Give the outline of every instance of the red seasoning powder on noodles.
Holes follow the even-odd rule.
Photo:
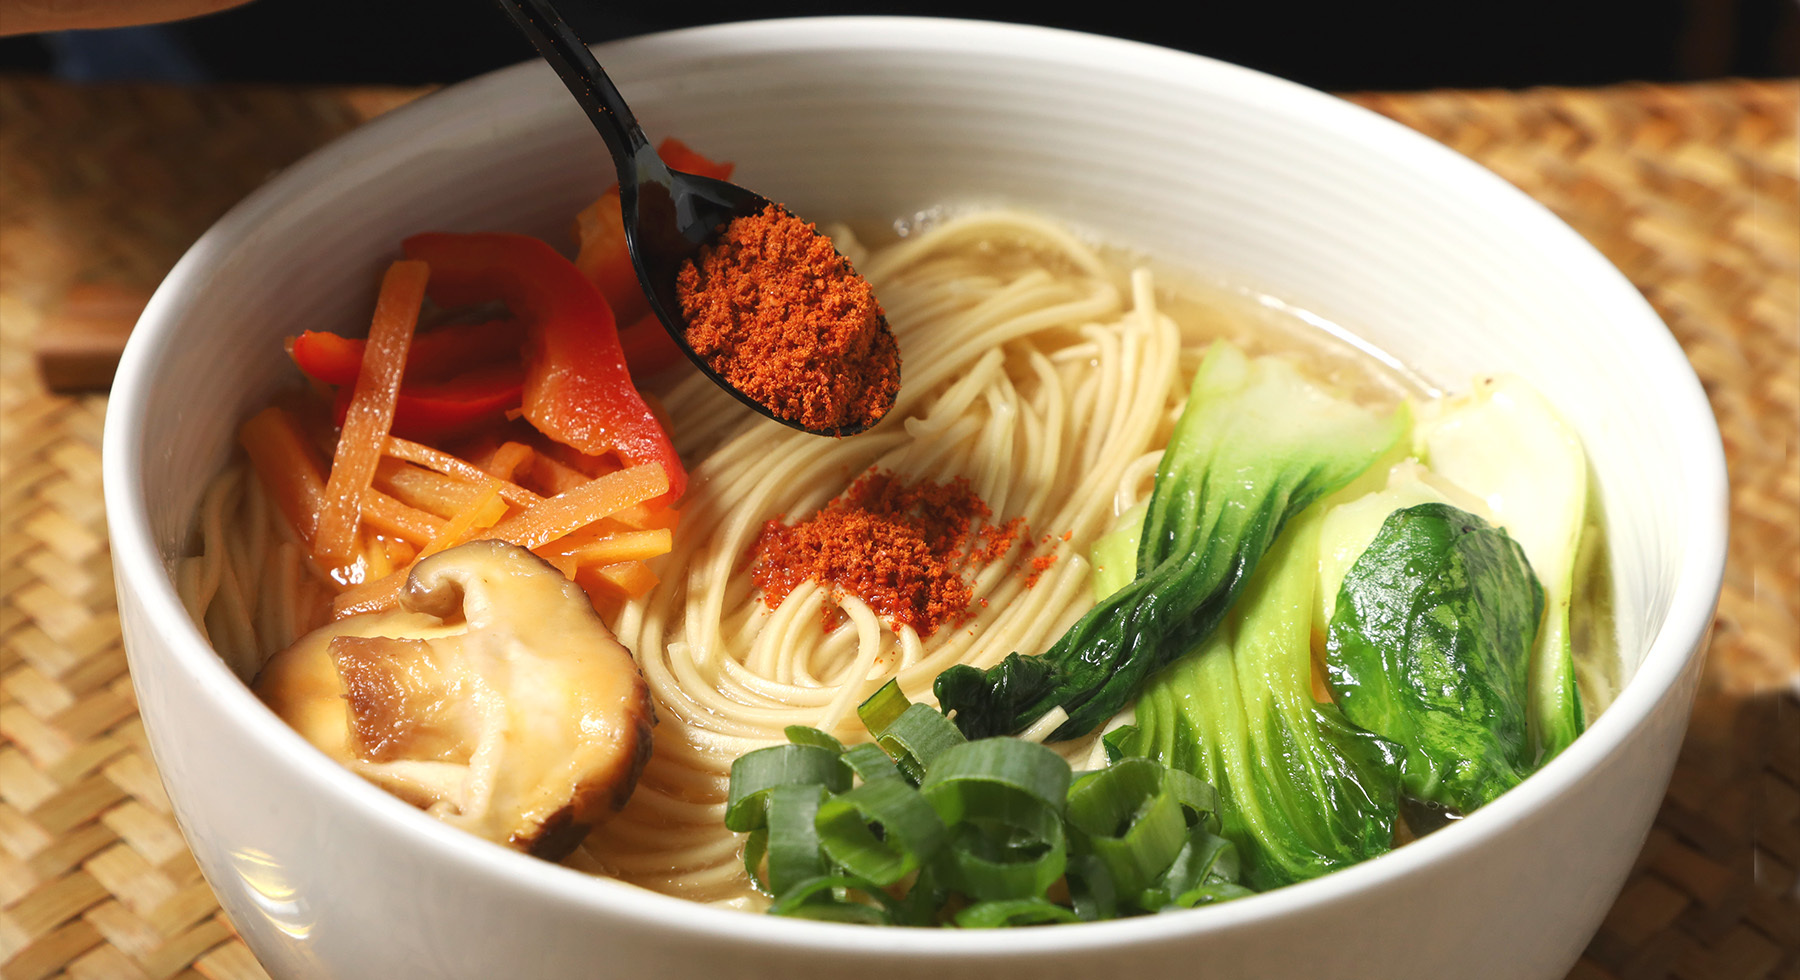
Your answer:
[[[944,485],[925,480],[908,485],[889,472],[870,471],[812,517],[791,525],[768,520],[752,549],[752,577],[772,609],[807,579],[855,596],[895,627],[906,624],[923,639],[945,624],[957,624],[972,615],[973,591],[961,574],[966,566],[997,561],[1013,547],[1023,528],[1022,518],[990,526],[991,511],[961,476]]]
[[[677,294],[687,326],[685,339],[715,372],[780,418],[813,430],[864,428],[879,420],[892,404],[899,385],[899,352],[870,286],[813,226],[772,204],[759,213],[735,219],[677,273]]]

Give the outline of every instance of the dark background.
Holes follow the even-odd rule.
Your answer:
[[[1330,90],[1399,90],[1444,87],[1514,87],[1800,74],[1800,0],[1300,0],[1054,5],[993,0],[953,3],[912,0],[855,7],[809,0],[680,3],[667,0],[631,6],[593,0],[563,0],[566,15],[586,40],[599,41],[680,26],[770,17],[854,12],[952,16],[1045,24],[1138,39],[1210,55]],[[53,71],[73,79],[139,78],[302,83],[438,83],[456,81],[533,55],[489,0],[257,0],[246,7],[153,30],[54,35],[0,40],[0,70]]]

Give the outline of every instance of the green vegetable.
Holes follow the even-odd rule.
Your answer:
[[[1223,836],[1234,844],[1243,861],[1245,882],[1258,891],[1310,878],[1385,852],[1391,845],[1399,775],[1397,746],[1348,722],[1334,705],[1315,702],[1312,696],[1310,638],[1319,549],[1319,515],[1317,510],[1294,521],[1254,574],[1239,601],[1216,632],[1146,686],[1136,704],[1136,725],[1109,734],[1108,746],[1126,755],[1142,755],[1193,775],[1218,788]]]
[[[911,787],[899,780],[879,779],[830,797],[819,806],[814,824],[826,854],[849,873],[882,886],[891,885],[917,869],[925,858],[935,854],[949,832],[932,807]]]
[[[1346,484],[1400,438],[1408,423],[1403,411],[1384,417],[1323,392],[1278,358],[1249,358],[1222,341],[1214,346],[1200,368],[1159,468],[1131,583],[1103,600],[1041,656],[1023,657],[1015,653],[985,672],[962,664],[937,677],[934,688],[943,709],[971,737],[1021,731],[1059,705],[1069,716],[1049,737],[1053,741],[1086,734],[1120,710],[1154,672],[1210,637],[1285,524],[1312,502]]]
[[[986,928],[1135,915],[1244,896],[1235,848],[1218,836],[1217,795],[1196,778],[1138,758],[1074,779],[1067,762],[1043,745],[1005,737],[966,741],[945,718],[923,705],[911,705],[892,683],[864,704],[862,715],[883,725],[871,731],[877,742],[845,748],[828,734],[796,725],[786,731],[791,744],[751,751],[734,764],[727,810],[728,826],[748,833],[744,860],[757,886],[772,896],[771,913],[835,921]],[[1050,899],[1059,881],[1067,881],[1068,905]]]
[[[1095,541],[1090,552],[1092,570],[1092,587],[1095,601],[1100,602],[1130,584],[1137,575],[1137,557],[1140,547],[1143,525],[1148,506],[1146,501],[1135,506],[1118,517],[1118,528]]]
[[[1472,811],[1516,784],[1535,767],[1536,751],[1527,732],[1528,673],[1533,644],[1543,606],[1543,594],[1519,544],[1475,515],[1441,503],[1426,503],[1390,513],[1371,543],[1344,575],[1327,640],[1327,672],[1334,699],[1350,721],[1403,746],[1401,786],[1408,795],[1464,812]]]
[[[1448,401],[1441,410],[1420,421],[1413,447],[1433,472],[1484,501],[1493,521],[1521,545],[1544,590],[1545,610],[1530,669],[1530,728],[1540,763],[1565,749],[1586,726],[1572,651],[1570,617],[1576,566],[1588,497],[1587,464],[1579,439],[1535,389],[1514,376],[1479,379],[1470,394]]]
[[[934,762],[920,785],[920,792],[947,824],[962,831],[945,855],[940,876],[944,883],[974,899],[989,901],[1040,899],[1065,870],[1067,847],[1061,812],[1071,778],[1069,766],[1053,751],[1035,743],[999,738],[964,743],[944,752]]]

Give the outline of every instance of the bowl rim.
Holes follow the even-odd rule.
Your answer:
[[[1543,206],[1490,171],[1404,125],[1314,89],[1215,59],[1138,42],[1047,27],[945,18],[836,15],[739,22],[674,30],[594,46],[602,61],[688,59],[753,50],[882,49],[948,52],[1023,51],[1070,66],[1151,75],[1168,85],[1233,86],[1233,97],[1252,98],[1372,151],[1411,160],[1455,191],[1507,212],[1518,233],[1590,285],[1589,294],[1615,318],[1643,322],[1642,363],[1660,368],[1659,398],[1676,403],[1685,428],[1669,436],[1687,446],[1685,479],[1697,506],[1665,619],[1617,699],[1572,746],[1517,787],[1448,829],[1371,860],[1309,881],[1190,914],[1073,924],[1049,930],[940,930],[926,943],[911,929],[878,929],[756,915],[705,906],[528,857],[502,847],[470,846],[469,837],[387,794],[319,753],[268,710],[226,666],[189,619],[154,539],[141,489],[146,404],[180,321],[208,283],[213,259],[251,236],[264,215],[284,207],[297,191],[346,164],[376,155],[406,132],[444,123],[459,111],[525,85],[544,65],[528,61],[455,85],[378,118],[314,151],[240,202],[194,244],[156,290],[127,346],[114,383],[103,434],[103,484],[116,583],[137,602],[149,631],[159,636],[158,669],[176,669],[210,695],[231,724],[288,760],[293,775],[397,835],[416,840],[424,856],[501,885],[538,893],[578,910],[677,933],[763,946],[798,946],[825,953],[981,956],[1100,949],[1236,929],[1338,902],[1479,848],[1508,825],[1564,794],[1614,754],[1669,695],[1703,643],[1723,580],[1728,502],[1723,446],[1711,408],[1684,352],[1643,297],[1597,250]]]

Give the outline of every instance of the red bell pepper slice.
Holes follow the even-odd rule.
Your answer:
[[[517,358],[524,334],[518,325],[504,319],[478,323],[449,324],[415,334],[408,351],[404,376],[407,383],[446,380],[471,369]],[[314,380],[331,385],[351,385],[356,381],[367,342],[322,331],[307,331],[292,340],[290,354],[299,368]]]
[[[547,436],[590,455],[616,454],[627,466],[658,462],[667,474],[670,490],[663,500],[672,504],[684,491],[688,476],[667,434],[633,384],[628,371],[611,310],[601,292],[571,262],[541,240],[524,235],[493,233],[465,234],[429,233],[409,237],[402,245],[407,257],[424,260],[432,270],[427,294],[441,307],[452,308],[501,299],[526,329],[526,368],[522,404],[524,417]]]
[[[469,432],[487,423],[501,419],[511,410],[520,406],[525,380],[525,367],[517,361],[475,369],[447,381],[404,385],[398,394],[391,431],[394,436],[414,440],[436,440]],[[354,387],[346,384],[337,390],[334,403],[335,421],[341,428]]]

